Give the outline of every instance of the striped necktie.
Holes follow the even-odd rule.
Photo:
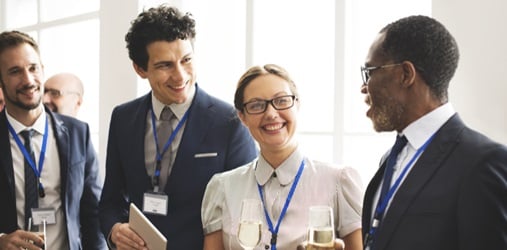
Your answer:
[[[26,158],[24,161],[25,176],[24,174],[25,180],[25,229],[28,229],[29,220],[32,216],[31,215],[31,208],[38,208],[38,180],[36,176],[34,171]],[[25,130],[20,132],[20,133],[24,139],[24,144],[25,148],[31,157],[32,163],[36,164],[34,153],[31,140],[34,132],[34,130]],[[32,231],[33,230],[37,229],[32,227]]]

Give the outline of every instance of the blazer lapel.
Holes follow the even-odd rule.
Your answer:
[[[130,165],[135,167],[132,167],[132,171],[136,171],[136,176],[145,176],[140,180],[151,180],[148,174],[145,164],[145,134],[147,127],[146,121],[147,117],[151,111],[152,103],[152,98],[151,100],[152,93],[150,92],[142,98],[140,105],[133,111],[132,116],[136,118],[131,121],[124,121],[127,128],[131,134],[132,138],[127,140],[134,141],[133,145],[128,146],[132,148],[129,155],[133,157]],[[149,181],[149,186],[151,186],[151,181]],[[151,123],[148,125],[151,126]],[[143,186],[144,189],[144,183]]]
[[[167,184],[165,188],[166,193],[170,193],[171,188],[175,182],[175,178],[178,178],[180,171],[186,171],[184,167],[186,159],[190,159],[194,157],[193,155],[188,155],[195,153],[195,145],[199,145],[215,122],[213,107],[213,103],[210,98],[210,96],[196,85],[196,93],[192,104],[189,109],[189,116],[184,129],[181,142],[180,143],[172,169],[172,171],[168,178]]]
[[[458,136],[463,129],[464,125],[456,113],[450,120],[445,123],[435,136],[433,140],[417,161],[408,175],[399,188],[393,199],[383,220],[382,224],[375,241],[376,249],[385,249],[400,220],[405,214],[408,208],[433,175],[441,166],[446,156],[452,152],[458,142]]]
[[[67,127],[64,125],[63,121],[59,119],[50,111],[46,109],[46,111],[52,122],[52,127],[56,142],[58,150],[58,155],[60,163],[60,167],[62,200],[62,204],[66,204],[66,195],[68,175],[68,168],[70,159],[69,134]]]
[[[213,127],[215,120],[213,117],[215,112],[213,110],[213,104],[208,95],[202,90],[196,86],[196,92],[193,103],[190,108],[190,112],[188,120],[186,124],[186,128],[183,135],[183,138],[191,137],[191,140],[182,140],[181,144],[184,146],[188,143],[193,144],[200,142],[208,132],[209,128]],[[188,151],[183,150],[184,153]]]

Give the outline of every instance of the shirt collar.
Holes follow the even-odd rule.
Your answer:
[[[304,158],[302,152],[298,149],[296,149],[279,167],[275,169],[266,161],[262,155],[259,156],[258,161],[256,167],[255,174],[257,182],[262,186],[266,184],[266,183],[273,175],[275,173],[281,185],[287,185],[291,183],[294,179],[297,174],[301,162]]]
[[[434,134],[438,131],[443,124],[449,120],[451,116],[455,114],[455,111],[451,103],[446,103],[423,116],[417,120],[413,122],[403,130],[402,134],[405,135],[408,141],[413,148],[418,149]]]
[[[43,110],[35,122],[31,127],[27,127],[10,115],[7,111],[5,112],[7,119],[13,128],[16,133],[17,134],[18,134],[22,131],[30,129],[33,129],[38,133],[42,135],[44,134],[45,124],[46,119],[47,115],[42,105],[40,106]]]
[[[181,120],[186,111],[188,110],[190,106],[195,95],[196,90],[195,83],[190,86],[191,89],[188,97],[184,103],[178,104],[174,103],[168,106],[171,110],[178,120]],[[163,109],[166,105],[156,98],[152,91],[152,104],[153,110],[158,121],[160,118],[160,116]]]

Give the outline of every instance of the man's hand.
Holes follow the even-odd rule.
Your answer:
[[[305,241],[299,245],[298,244],[297,250],[344,250],[345,248],[345,244],[343,241],[343,240],[337,238],[335,241],[334,248],[330,247],[319,247],[311,245],[311,244],[309,245],[307,241]]]
[[[111,241],[116,245],[116,249],[121,250],[148,250],[145,245],[145,243],[143,239],[129,227],[128,223],[116,223],[113,227],[111,231]]]
[[[44,240],[36,234],[31,232],[20,230],[16,230],[14,233],[6,234],[0,237],[0,249],[5,250],[17,250],[21,249],[36,250],[44,249]]]

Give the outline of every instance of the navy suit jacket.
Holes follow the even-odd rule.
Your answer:
[[[456,250],[507,249],[507,148],[466,127],[456,113],[437,132],[435,136],[398,189],[376,235],[372,250]],[[373,197],[381,182],[385,166],[384,162],[367,187],[363,207],[363,239],[369,230],[371,223]]]
[[[209,95],[196,86],[196,93],[190,108],[189,114],[173,166],[164,191],[168,196],[168,216],[154,215],[146,215],[168,240],[167,249],[203,249],[203,232],[200,214],[202,199],[208,181],[216,173],[226,171],[245,164],[253,160],[257,154],[255,144],[246,128],[241,123],[234,109],[231,105]],[[113,225],[118,222],[127,222],[129,203],[134,202],[141,210],[143,206],[143,194],[152,190],[151,178],[147,173],[145,165],[145,149],[144,142],[146,127],[146,118],[151,106],[151,93],[144,96],[116,107],[113,111],[111,118],[106,161],[106,178],[100,204],[100,216],[103,233],[108,236]],[[218,153],[213,157],[195,158],[196,153]]]
[[[71,250],[86,249],[107,249],[104,238],[100,231],[98,216],[98,204],[102,185],[99,174],[99,167],[95,151],[92,145],[89,128],[87,124],[70,117],[59,115],[46,109],[48,115],[52,122],[52,127],[57,144],[58,151],[61,168],[60,176],[61,180],[61,199],[67,226],[68,237]],[[0,204],[0,233],[10,233],[18,229],[15,196],[15,188],[10,141],[5,108],[0,114]]]

